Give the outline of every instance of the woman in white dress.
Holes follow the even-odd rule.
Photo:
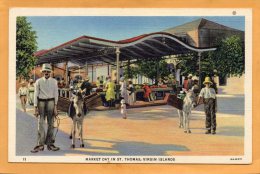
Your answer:
[[[127,84],[123,76],[122,78],[121,76],[120,81],[120,90],[121,98],[123,98],[127,103],[128,101],[128,97],[127,88]]]
[[[34,103],[34,88],[35,90],[34,84],[34,80],[32,79],[29,80],[28,89],[28,93],[29,91],[28,97],[28,101],[30,105],[33,105]]]
[[[135,101],[135,97],[134,86],[131,79],[129,79],[128,82],[128,89],[127,87],[128,93],[128,103],[129,105],[133,105]]]

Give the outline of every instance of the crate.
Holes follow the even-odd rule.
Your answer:
[[[69,109],[70,102],[69,98],[61,97],[58,98],[57,109],[64,112],[68,112],[68,107]]]
[[[182,110],[183,106],[183,100],[179,98],[178,98],[176,94],[169,94],[167,102],[167,104],[176,108],[180,110]]]
[[[103,102],[102,104],[101,96],[97,93],[92,93],[94,94],[89,95],[85,97],[84,96],[84,101],[86,104],[87,108],[91,110],[92,109],[98,106],[102,106]],[[59,97],[57,105],[57,109],[64,112],[67,112],[71,101],[70,100],[69,98],[61,97]]]
[[[94,93],[90,95],[85,97],[84,100],[84,101],[89,109],[92,109],[99,106],[102,106],[103,104],[101,97],[98,93]]]

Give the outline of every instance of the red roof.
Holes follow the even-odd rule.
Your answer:
[[[43,49],[45,50],[40,50],[34,53],[34,57],[35,55],[36,57],[41,55],[50,50],[47,50]]]
[[[133,42],[145,37],[146,36],[148,35],[146,34],[145,34],[131,38],[123,40],[118,41],[118,43],[124,44],[122,43],[128,43]]]

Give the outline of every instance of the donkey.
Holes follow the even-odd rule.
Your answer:
[[[180,128],[184,128],[184,133],[191,133],[189,126],[189,120],[190,122],[189,118],[191,114],[191,111],[196,105],[194,92],[191,90],[187,91],[186,90],[186,95],[183,101],[183,105],[182,110],[179,110],[178,108],[179,122],[179,126]]]
[[[70,104],[68,112],[69,117],[71,117],[73,122],[70,139],[71,138],[72,139],[72,143],[71,148],[75,148],[75,141],[76,131],[78,132],[80,139],[81,143],[80,147],[84,147],[83,136],[83,125],[84,117],[87,113],[88,111],[85,103],[81,92],[77,91],[79,92],[76,92],[72,99],[72,101]]]

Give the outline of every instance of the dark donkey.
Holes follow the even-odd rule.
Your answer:
[[[83,134],[83,125],[84,117],[87,113],[87,111],[88,111],[85,103],[81,92],[77,91],[73,97],[73,101],[70,104],[68,112],[69,117],[71,117],[73,121],[73,122],[70,139],[71,138],[72,139],[72,143],[71,147],[74,148],[75,148],[75,142],[76,130],[79,134],[79,135],[81,143],[80,147],[84,147]]]

